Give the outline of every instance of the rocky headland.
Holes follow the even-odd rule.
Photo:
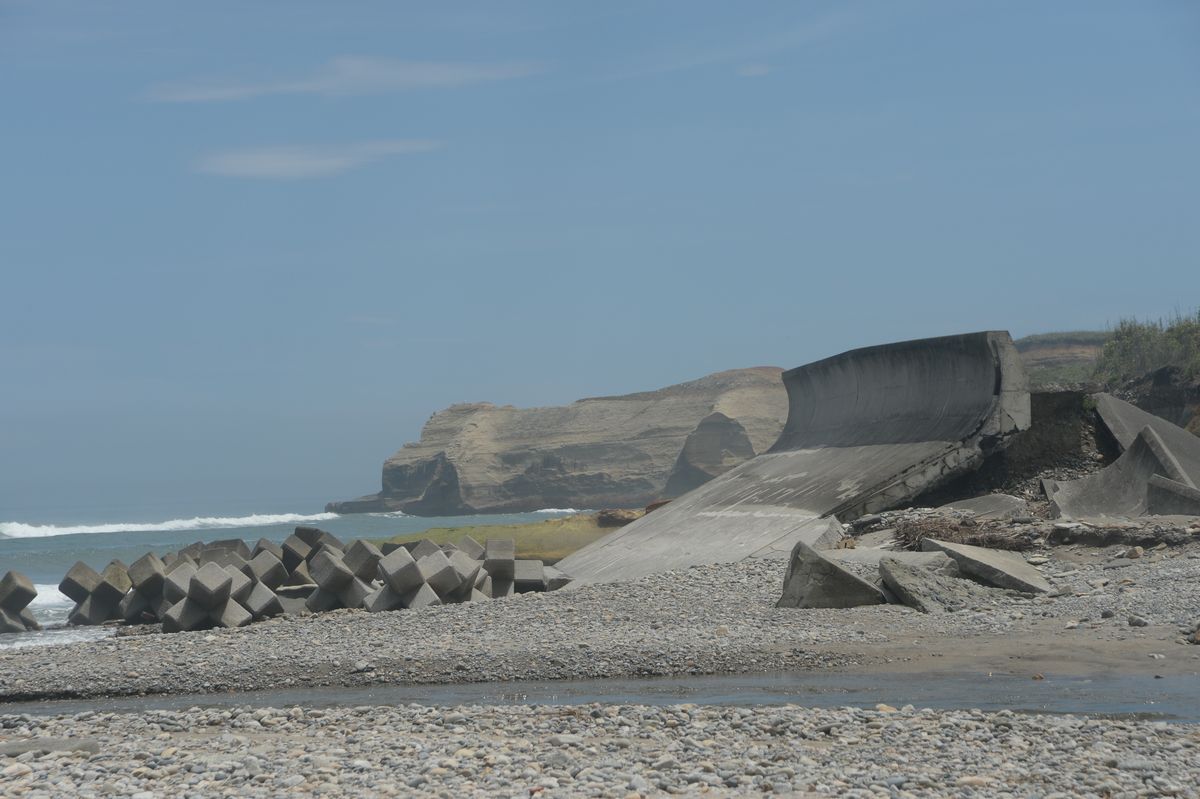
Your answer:
[[[423,428],[419,442],[406,444],[383,464],[381,491],[355,500],[328,503],[327,510],[339,513],[397,511],[424,516],[520,512],[552,507],[637,507],[686,492],[771,447],[782,430],[788,405],[779,367],[759,367],[726,371],[654,391],[579,400],[566,406],[526,408],[479,403],[454,405],[433,415]]]

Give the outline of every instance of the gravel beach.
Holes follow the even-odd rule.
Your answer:
[[[1013,669],[1105,669],[1113,657],[1127,668],[1192,673],[1200,669],[1200,646],[1184,645],[1184,629],[1200,616],[1200,543],[1148,552],[1139,559],[1119,558],[1119,548],[1060,547],[1029,553],[1061,595],[1030,597],[983,589],[973,609],[930,616],[896,605],[834,610],[776,609],[785,563],[777,560],[699,567],[622,584],[585,586],[576,591],[520,595],[497,601],[374,614],[354,610],[276,619],[242,628],[171,634],[145,633],[67,645],[0,651],[0,698],[10,700],[164,693],[185,694],[312,686],[356,686],[387,683],[438,683],[781,671],[842,668],[873,664],[891,669],[928,667],[932,658],[992,666],[989,655]]]
[[[618,796],[678,793],[870,796],[1200,796],[1200,726],[1162,722],[955,710],[640,705],[503,706],[239,707],[238,693],[226,693],[227,704],[204,708],[0,716],[0,786],[11,796],[408,796]],[[1026,553],[1054,585],[1054,595],[1033,597],[980,588],[974,608],[930,616],[896,605],[825,611],[776,609],[785,564],[776,560],[695,568],[618,585],[599,585],[483,603],[374,614],[355,611],[277,619],[246,628],[166,635],[147,630],[97,641],[0,652],[0,695],[6,699],[235,692],[287,688],[819,670],[879,669],[936,681],[936,668],[1041,676],[1039,671],[1194,675],[1200,672],[1200,647],[1185,642],[1200,613],[1200,543],[1124,556],[1122,547],[1063,546]]]
[[[1200,796],[1200,727],[1150,722],[903,708],[811,710],[793,706],[750,708],[693,706],[589,705],[568,707],[412,706],[392,708],[241,708],[46,717],[0,716],[3,737],[31,750],[0,762],[0,783],[6,796],[152,797],[271,796],[633,796],[669,793],[764,794],[862,797],[993,796],[1081,797]]]

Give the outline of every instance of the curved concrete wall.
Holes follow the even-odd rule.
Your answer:
[[[789,416],[782,434],[770,452],[804,448],[962,440],[974,432],[988,416],[997,400],[999,382],[989,334],[973,334],[905,342],[854,350],[785,372],[783,378],[789,397]]]
[[[799,539],[814,545],[829,544],[841,536],[835,514],[855,515],[894,507],[979,464],[988,452],[1005,444],[1007,437],[1029,426],[1029,396],[1023,366],[1007,332],[984,332],[861,348],[784,373],[791,405],[786,428],[771,450],[566,558],[558,565],[580,583],[621,580],[697,564],[736,561],[748,557],[785,557]]]

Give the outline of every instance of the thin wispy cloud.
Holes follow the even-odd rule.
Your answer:
[[[537,64],[526,62],[483,63],[410,61],[359,56],[344,56],[331,60],[310,76],[292,80],[160,85],[151,89],[147,96],[152,101],[184,103],[236,101],[274,95],[303,95],[344,96],[456,87],[525,77],[542,71]]]
[[[383,140],[332,146],[276,146],[228,151],[210,154],[199,160],[195,166],[197,172],[227,177],[284,180],[329,177],[362,167],[390,156],[426,152],[440,148],[440,142],[424,140]]]
[[[763,60],[782,53],[836,37],[859,22],[859,17],[851,12],[835,11],[823,16],[756,36],[743,36],[720,41],[695,42],[657,53],[634,62],[631,66],[611,77],[622,79],[722,65],[743,64],[734,71],[744,77],[758,77],[769,73],[772,69]]]

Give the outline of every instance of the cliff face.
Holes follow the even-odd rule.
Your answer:
[[[408,443],[384,463],[381,492],[355,500],[328,503],[327,510],[339,513],[397,511],[418,515],[445,515],[531,511],[551,507],[635,507],[685,491],[767,449],[777,440],[787,414],[787,398],[778,367],[761,367],[723,372],[660,390],[620,396],[583,399],[566,406],[525,409],[481,403],[455,405],[434,415],[423,429],[419,443]]]

